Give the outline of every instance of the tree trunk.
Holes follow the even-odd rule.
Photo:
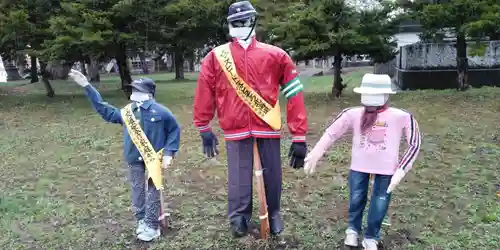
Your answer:
[[[45,77],[49,80],[67,80],[68,76],[69,73],[74,63],[72,62],[54,61],[52,61],[48,63],[44,63],[44,77]]]
[[[456,56],[458,76],[457,77],[457,90],[465,91],[468,87],[468,74],[467,76],[468,70],[467,45],[466,42],[465,34],[460,32],[457,36],[456,47]]]
[[[81,73],[86,76],[88,76],[88,74],[86,68],[85,61],[83,60],[80,61],[81,69]]]
[[[193,56],[189,58],[189,62],[190,72],[194,72],[195,70],[195,68],[194,63],[195,65],[195,58],[193,53]]]
[[[32,55],[30,56],[31,64],[31,83],[34,83],[39,81],[38,74],[37,64],[37,60],[36,56]]]
[[[132,81],[130,70],[128,66],[126,52],[126,46],[122,44],[119,44],[118,47],[117,53],[115,57],[117,64],[121,81],[121,88],[124,92],[127,98],[128,99],[129,99],[131,94],[131,90],[128,86]]]
[[[175,53],[167,53],[167,63],[170,62],[170,64],[168,70],[170,72],[174,72],[175,70],[175,62],[174,57]]]
[[[193,50],[189,52],[188,62],[189,68],[189,72],[194,72],[195,70],[195,66],[194,66],[195,64],[196,54],[195,50]]]
[[[20,56],[17,56],[16,61],[16,65],[18,69],[20,75],[22,78],[25,74],[26,64],[25,60],[24,55]]]
[[[185,79],[184,74],[184,56],[181,50],[179,48],[175,53],[174,55],[175,59],[175,79],[178,80],[183,80]]]
[[[41,61],[40,60],[40,64],[42,81],[46,90],[46,95],[51,98],[55,96],[55,93],[51,85],[49,80],[50,76],[49,71],[48,73],[46,69],[47,65],[45,62]]]
[[[334,57],[334,81],[332,91],[332,97],[340,97],[345,86],[342,82],[341,69],[342,71],[342,54],[340,50],[337,50],[337,51]]]
[[[89,71],[90,81],[93,82],[100,82],[100,77],[98,61],[95,57],[90,57]]]
[[[149,68],[149,66],[147,62],[146,63],[146,59],[145,56],[144,51],[141,51],[137,54],[139,54],[139,57],[141,65],[143,72],[143,74],[148,74],[150,73]]]

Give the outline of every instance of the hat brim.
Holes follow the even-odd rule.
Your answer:
[[[129,84],[125,86],[131,88],[140,92],[149,93],[150,93],[152,92],[148,90],[142,86],[138,84],[132,83],[133,84]]]
[[[370,88],[368,88],[370,87],[357,87],[352,90],[356,93],[363,94],[396,94],[397,92],[391,89]]]
[[[257,12],[252,10],[253,11],[248,11],[234,14],[227,17],[227,21],[230,22],[238,21],[240,20],[244,20],[248,19],[257,15]]]

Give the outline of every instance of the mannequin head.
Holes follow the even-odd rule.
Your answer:
[[[388,75],[378,74],[374,74],[368,73],[363,76],[360,87],[354,88],[354,92],[361,94],[361,102],[365,108],[363,115],[361,119],[361,131],[365,132],[374,125],[378,117],[378,113],[386,109],[388,104],[389,96],[391,94],[395,94],[396,92],[392,90],[392,83],[390,78]]]
[[[251,40],[255,35],[255,29],[257,18],[257,13],[255,9],[249,1],[242,1],[231,4],[229,8],[227,20],[229,29],[229,34],[232,38],[236,38],[242,45],[248,45]]]
[[[148,78],[141,78],[136,80],[135,80],[129,85],[132,89],[132,93],[130,97],[130,100],[137,102],[141,102],[154,98],[155,91],[156,87],[156,85],[152,79]]]

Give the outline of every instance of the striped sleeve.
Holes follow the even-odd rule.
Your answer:
[[[304,97],[302,91],[304,87],[300,81],[295,64],[289,55],[284,51],[282,51],[282,55],[279,62],[280,66],[280,89],[282,94],[286,97],[287,101],[286,114],[287,124],[292,137],[292,142],[305,142],[308,129],[307,118],[307,113],[304,102]]]
[[[409,118],[406,121],[406,125],[404,126],[404,130],[406,138],[408,145],[407,149],[403,155],[398,167],[407,172],[412,168],[413,164],[417,157],[420,150],[421,142],[421,134],[419,130],[418,124],[413,115],[409,114]]]
[[[326,132],[329,136],[332,141],[333,142],[337,140],[346,133],[348,129],[352,128],[352,122],[351,115],[349,111],[353,109],[351,108],[346,108],[336,116],[336,118],[332,121],[331,125],[327,128]]]
[[[287,83],[281,87],[281,91],[284,96],[288,99],[292,98],[293,97],[302,91],[303,91],[303,85],[300,80],[299,77],[295,77]]]
[[[349,112],[347,112],[351,109],[346,109],[339,113],[314,147],[311,152],[311,154],[320,157],[326,152],[326,150],[332,146],[351,126],[351,120]]]

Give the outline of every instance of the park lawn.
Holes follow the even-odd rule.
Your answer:
[[[4,87],[0,89],[0,157],[2,161],[0,168],[0,249],[145,249],[264,249],[267,245],[251,237],[235,240],[228,233],[226,189],[227,185],[224,143],[221,136],[219,163],[203,161],[198,132],[192,125],[192,106],[195,81],[167,81],[172,75],[152,75],[159,83],[156,99],[170,108],[183,126],[180,153],[173,167],[165,173],[167,181],[166,199],[172,228],[166,237],[153,244],[139,244],[134,237],[134,222],[131,208],[126,166],[122,159],[122,131],[117,125],[107,124],[92,110],[83,92],[76,84],[69,82],[54,82],[57,97],[51,99],[44,96],[41,84],[31,84],[18,87]],[[500,188],[500,172],[498,162],[500,151],[499,88],[480,88],[464,92],[431,90],[406,92],[392,97],[391,104],[411,111],[417,119],[423,134],[422,150],[414,168],[394,193],[390,211],[392,215],[392,227],[383,229],[383,249],[498,249],[500,245],[500,197],[495,195]],[[313,176],[306,177],[302,170],[295,171],[287,166],[286,157],[291,142],[285,125],[282,147],[284,181],[283,185],[282,212],[286,225],[287,249],[342,249],[347,199],[347,177],[351,146],[347,137],[332,147]],[[305,79],[309,125],[308,144],[313,147],[333,117],[344,108],[359,104],[359,96],[351,91],[365,71],[349,73],[350,85],[341,99],[331,101],[328,97],[332,80],[331,76],[316,77]],[[106,101],[121,107],[127,103],[122,92],[117,91],[117,77],[104,79],[98,87]],[[259,213],[254,205],[254,219]]]

